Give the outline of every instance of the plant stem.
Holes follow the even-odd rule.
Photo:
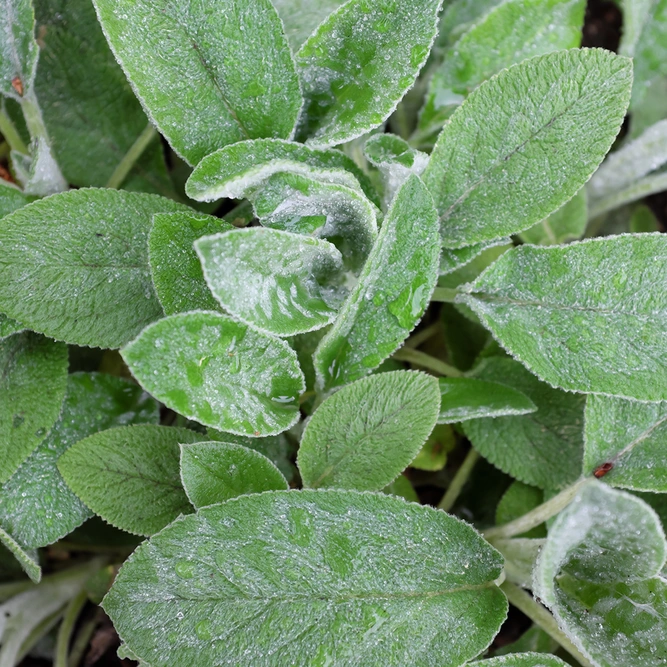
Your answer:
[[[23,581],[12,582],[0,585],[0,603],[22,593],[36,586],[34,582],[27,580],[21,580]]]
[[[483,534],[486,539],[490,541],[500,538],[509,538],[524,533],[541,524],[562,511],[571,502],[582,487],[590,482],[590,478],[583,478],[543,504],[519,518],[506,524],[486,530]]]
[[[409,348],[404,347],[393,354],[395,360],[411,363],[434,372],[436,374],[451,377],[462,377],[463,373],[457,369],[442,361],[418,350],[414,350]]]
[[[461,491],[468,480],[472,471],[480,456],[474,448],[471,448],[467,455],[451,482],[446,492],[437,507],[447,512],[453,507]]]
[[[455,303],[457,297],[459,293],[457,290],[452,288],[436,287],[431,298],[431,301],[440,302],[451,303]]]
[[[72,649],[69,656],[69,662],[68,667],[78,667],[83,657],[89,642],[96,628],[99,624],[102,617],[101,609],[97,608],[94,614],[83,623],[72,645]]]
[[[27,155],[29,154],[28,148],[21,137],[11,119],[7,114],[4,109],[0,109],[0,132],[12,150],[15,150],[20,153]]]
[[[150,122],[138,137],[117,166],[106,184],[107,188],[116,189],[120,187],[140,157],[157,134],[157,132]]]
[[[591,203],[589,209],[589,219],[593,219],[609,211],[647,196],[667,189],[667,173],[662,172],[654,175],[650,175],[617,192],[614,192]]]
[[[557,622],[550,612],[525,591],[506,580],[500,587],[507,597],[510,603],[521,611],[554,640],[584,667],[595,667],[578,649],[558,626]]]
[[[75,597],[71,599],[65,610],[63,620],[58,631],[56,643],[54,667],[68,667],[68,651],[73,630],[80,613],[88,600],[87,592],[84,588]]]
[[[406,341],[405,346],[411,349],[417,348],[439,332],[441,328],[440,322],[435,322],[426,328],[413,335]]]

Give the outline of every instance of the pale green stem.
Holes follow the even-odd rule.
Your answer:
[[[436,374],[451,377],[462,377],[463,373],[452,366],[440,360],[420,351],[404,347],[393,354],[393,359],[413,364],[429,370]]]
[[[640,180],[628,187],[591,202],[589,209],[589,219],[593,219],[611,210],[667,189],[667,172],[663,172],[658,174],[646,177]]]
[[[28,155],[29,151],[27,146],[24,142],[11,119],[7,114],[4,109],[0,109],[0,134],[2,134],[11,149],[23,154]]]
[[[438,508],[447,512],[453,507],[469,477],[480,456],[474,448],[471,448],[469,452],[452,480],[446,492],[438,505]]]
[[[440,322],[436,322],[426,328],[413,335],[406,341],[405,346],[412,349],[418,348],[418,347],[438,333],[441,328]]]
[[[63,613],[64,607],[42,620],[39,624],[34,627],[28,636],[24,641],[16,657],[16,664],[19,664],[40,640],[49,633],[49,632],[58,622]]]
[[[64,612],[64,617],[59,629],[56,642],[54,667],[68,667],[68,653],[71,637],[77,620],[88,599],[87,593],[84,588],[78,595],[71,599]]]
[[[153,139],[157,136],[157,132],[151,123],[149,123],[132,145],[115,169],[108,181],[106,185],[107,188],[117,189],[122,185],[129,173],[148,146]]]
[[[525,591],[509,581],[505,581],[500,587],[507,597],[510,603],[521,611],[554,640],[584,667],[595,667],[579,650],[563,632],[550,612]]]
[[[540,525],[562,511],[574,498],[583,486],[591,482],[589,477],[580,480],[538,507],[515,520],[503,525],[486,530],[483,534],[486,539],[490,541],[501,538],[508,538],[522,534]]]
[[[101,619],[101,609],[98,608],[95,613],[88,620],[84,621],[73,643],[69,658],[69,663],[68,667],[78,667],[83,657],[92,636]]]
[[[457,297],[459,293],[456,289],[440,287],[436,287],[431,298],[431,301],[440,302],[451,303],[455,303]]]
[[[50,144],[46,127],[44,123],[41,110],[33,89],[27,91],[21,99],[21,106],[28,130],[32,138],[36,139],[40,137],[44,139]]]

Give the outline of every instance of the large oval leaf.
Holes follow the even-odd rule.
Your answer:
[[[347,291],[343,285],[343,264],[340,252],[329,242],[301,235],[277,230],[254,227],[206,237],[197,241],[195,245],[201,261],[206,281],[216,299],[230,314],[262,331],[280,336],[290,336],[322,328],[332,322]]]
[[[264,137],[291,137],[303,101],[293,59],[277,13],[269,0],[215,0],[205,3],[175,3],[165,0],[94,0],[99,19],[111,47],[148,114],[176,151],[193,164],[222,146],[243,140]]]
[[[298,364],[296,354],[285,341],[263,334],[220,313],[198,311],[167,317],[146,328],[136,339],[122,350],[122,355],[136,378],[150,393],[181,414],[209,426],[240,435],[260,436],[275,435],[291,427],[299,418],[298,398],[305,388],[304,379]]]
[[[186,207],[168,199],[151,195],[103,189],[82,189],[62,193],[33,203],[3,218],[0,224],[0,311],[40,333],[73,344],[116,349],[131,340],[144,326],[162,315],[162,309],[154,293],[148,263],[147,240],[153,213],[188,211]]]
[[[0,343],[0,483],[6,482],[46,436],[60,415],[67,384],[68,354],[66,346],[31,333],[13,335]]]
[[[424,175],[424,180],[432,193],[440,216],[443,246],[457,248],[523,231],[548,216],[578,192],[602,161],[620,128],[627,107],[632,79],[632,61],[605,51],[583,49],[563,51],[532,58],[501,72],[475,90],[454,114],[441,134]]]
[[[112,525],[128,532],[140,535],[151,535],[167,525],[182,513],[190,513],[192,509],[180,480],[180,443],[192,443],[201,440],[201,434],[187,429],[144,424],[109,429],[83,439],[68,449],[58,461],[58,469],[69,486],[91,510]]]
[[[501,257],[474,282],[463,287],[468,294],[462,297],[505,348],[538,376],[549,383],[571,391],[608,394],[650,401],[667,400],[667,238],[660,233],[616,236],[549,248],[524,245],[510,250]]]
[[[297,462],[305,486],[312,488],[334,488],[378,491],[391,483],[416,457],[436,424],[440,402],[440,394],[436,378],[422,373],[405,371],[395,371],[364,378],[342,388],[322,403],[309,420],[301,441]]]
[[[343,143],[360,136],[383,123],[395,109],[398,103],[413,84],[429,53],[437,31],[437,17],[442,0],[412,0],[408,3],[398,0],[371,1],[367,0],[350,0],[325,20],[297,53],[297,59],[306,103],[300,125],[300,134],[313,146],[330,146]]]
[[[368,374],[396,350],[416,325],[428,304],[436,282],[440,250],[437,227],[437,215],[430,195],[418,177],[412,174],[400,190],[382,226],[381,231],[361,274],[357,285],[343,305],[335,323],[319,345],[313,357],[320,386],[327,389],[345,384]]]
[[[502,557],[469,526],[445,513],[385,495],[335,491],[286,491],[246,496],[200,510],[195,516],[183,517],[139,547],[123,566],[103,604],[124,642],[138,657],[152,664],[340,665],[359,664],[392,666],[457,667],[485,649],[505,618],[506,600],[494,583],[502,568]]]

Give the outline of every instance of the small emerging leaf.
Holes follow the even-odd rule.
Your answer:
[[[521,246],[508,251],[474,282],[466,287],[462,301],[470,306],[503,346],[543,380],[570,391],[607,394],[650,401],[667,400],[667,368],[665,352],[667,348],[667,238],[660,233],[616,236],[575,243],[560,247]]]
[[[319,384],[326,389],[346,384],[368,374],[395,351],[416,325],[428,304],[436,282],[440,248],[437,217],[431,197],[418,176],[412,175],[401,188],[382,226],[381,231],[361,274],[357,285],[345,302],[334,324],[317,348],[314,358]]]
[[[132,652],[150,664],[233,664],[262,665],[359,664],[393,667],[458,667],[486,649],[506,616],[507,602],[494,582],[502,570],[502,557],[468,525],[440,511],[381,494],[334,491],[283,491],[243,496],[180,519],[143,544],[127,559],[102,605]]]
[[[297,462],[305,486],[312,488],[323,487],[374,491],[382,489],[395,479],[418,454],[436,423],[440,401],[437,379],[422,373],[406,371],[395,371],[364,378],[342,388],[322,403],[308,422],[301,441]]]
[[[293,59],[278,16],[269,0],[216,0],[212,4],[171,2],[164,0],[95,0],[98,17],[111,47],[151,118],[177,152],[194,165],[219,147],[246,139],[265,137],[290,138],[303,102]]]
[[[180,443],[192,443],[201,440],[201,434],[186,429],[145,424],[108,429],[83,439],[67,450],[58,462],[58,469],[69,486],[91,510],[113,526],[137,535],[152,535],[183,513],[190,513],[192,509],[181,483],[179,471]]]
[[[224,309],[240,320],[264,332],[281,336],[290,336],[322,328],[333,321],[346,292],[342,285],[343,265],[340,252],[329,242],[283,231],[253,227],[201,238],[195,244],[209,288]]]
[[[440,378],[439,383],[441,398],[441,405],[438,423],[443,424],[460,422],[478,418],[488,418],[511,415],[520,415],[534,412],[538,409],[533,402],[523,393],[509,386],[498,383],[471,378]]]
[[[223,442],[196,442],[192,444],[181,444],[180,465],[182,482],[190,502],[197,509],[222,502],[238,496],[274,490],[286,490],[288,486],[287,481],[273,463],[263,455],[258,452],[240,445]]]
[[[144,329],[139,336],[122,350],[122,355],[136,379],[154,396],[179,413],[202,424],[240,435],[260,436],[275,435],[291,427],[299,419],[298,398],[305,388],[303,376],[298,365],[296,354],[284,341],[261,333],[226,316],[214,312],[196,311],[167,317]]]
[[[0,0],[0,94],[7,96],[20,101],[24,94],[32,87],[39,55],[39,48],[34,36],[35,28],[35,16],[31,0]]]

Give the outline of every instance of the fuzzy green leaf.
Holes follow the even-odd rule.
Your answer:
[[[557,245],[581,238],[584,234],[588,221],[588,214],[587,191],[583,187],[572,199],[544,220],[523,232],[519,236],[523,242],[538,245]]]
[[[24,331],[25,327],[15,320],[7,317],[6,315],[0,314],[0,341],[1,341],[17,333]]]
[[[580,45],[585,5],[585,0],[508,0],[494,8],[469,30],[444,53],[444,61],[431,78],[424,108],[421,112],[419,122],[420,132],[425,133],[439,129],[458,105],[462,103],[470,92],[503,69],[529,58],[558,50],[574,48]]]
[[[658,492],[667,492],[667,411],[667,403],[643,403],[612,397],[591,395],[587,397],[585,425],[584,474],[592,474],[600,465],[612,463],[613,468],[605,474],[605,481],[612,485],[635,490]]]
[[[640,499],[592,481],[558,517],[552,526],[535,571],[534,591],[553,612],[561,627],[594,665],[601,667],[654,667],[667,661],[667,583],[659,574],[665,562],[666,549],[664,532],[654,511]]]
[[[345,384],[367,375],[398,348],[418,322],[428,304],[436,282],[440,250],[437,215],[430,195],[418,177],[413,174],[400,189],[386,217],[377,240],[360,276],[358,284],[344,303],[334,324],[317,348],[314,359],[320,385],[327,389]]]
[[[268,458],[256,451],[237,444],[222,442],[198,442],[181,446],[180,465],[182,483],[190,501],[196,509],[210,505],[217,504],[238,496],[274,490],[286,490],[288,486],[286,479]]]
[[[357,190],[335,182],[327,182],[315,174],[313,178],[294,173],[283,172],[275,174],[269,178],[264,187],[251,197],[255,212],[264,226],[300,234],[326,238],[335,241],[344,258],[346,267],[357,273],[361,270],[377,237],[377,219],[379,212],[370,200]]]
[[[502,237],[489,242],[485,242],[457,249],[453,249],[443,248],[440,260],[440,265],[439,272],[440,276],[447,275],[455,271],[468,265],[481,255],[491,248],[495,248],[499,246],[505,246],[511,243],[511,238]]]
[[[227,311],[238,319],[267,333],[282,336],[290,336],[322,328],[334,319],[346,292],[341,284],[343,276],[342,256],[336,247],[326,241],[282,231],[255,227],[201,238],[194,245],[201,261],[206,282],[214,296]]]
[[[297,460],[304,486],[312,488],[335,488],[377,491],[388,485],[405,469],[420,451],[436,423],[440,401],[437,379],[421,372],[395,371],[364,378],[342,388],[322,403],[308,422],[302,438]]]
[[[201,440],[201,434],[186,429],[145,424],[108,429],[81,440],[67,450],[58,462],[58,469],[68,485],[91,510],[113,526],[137,535],[151,535],[163,528],[181,514],[190,513],[192,509],[182,485],[179,471],[180,443],[192,443]]]
[[[543,503],[545,499],[543,490],[518,481],[514,481],[503,495],[496,509],[496,525],[502,525],[508,523],[523,516]],[[525,538],[541,538],[546,537],[546,528],[543,524],[519,536]]]
[[[441,396],[441,405],[438,423],[443,424],[460,422],[478,418],[490,418],[511,415],[521,415],[534,412],[538,409],[533,402],[523,393],[507,385],[471,378],[439,378],[439,385]]]
[[[192,172],[186,186],[187,195],[198,201],[212,201],[222,198],[240,199],[247,196],[274,174],[282,172],[291,172],[315,178],[319,176],[329,182],[337,182],[355,189],[361,188],[373,202],[377,196],[367,176],[348,156],[338,150],[315,150],[301,144],[277,139],[259,139],[252,141],[243,141],[220,149],[205,157]]]
[[[105,186],[125,155],[148,125],[148,120],[109,48],[90,0],[34,0],[41,50],[35,85],[40,107],[56,159],[67,181],[76,186]],[[148,192],[169,196],[174,191],[166,169],[161,141],[155,136],[122,183],[124,189]]]
[[[111,190],[85,189],[66,192],[35,202],[5,217],[0,223],[0,310],[34,330],[72,344],[116,349],[132,339],[144,326],[162,315],[162,309],[154,293],[149,269],[147,239],[153,213],[190,210],[168,199],[151,195]]]
[[[156,293],[166,315],[195,310],[219,310],[219,304],[211,294],[203,274],[201,264],[194,248],[194,242],[205,235],[232,230],[233,226],[217,218],[193,212],[158,214],[153,217],[153,223],[148,240],[150,268]]]
[[[103,605],[126,644],[138,656],[152,664],[247,664],[251,665],[324,664],[362,664],[402,667],[458,667],[484,650],[498,630],[506,614],[506,600],[493,581],[501,574],[502,558],[470,526],[444,513],[385,495],[339,491],[279,491],[241,497],[182,518],[140,546],[121,569]]]
[[[4,530],[0,526],[0,543],[11,552],[18,562],[23,570],[34,583],[39,583],[42,576],[42,571],[39,562],[39,557],[36,550],[27,550],[23,548]]]
[[[156,401],[149,397],[134,384],[105,374],[78,373],[69,376],[67,392],[60,418],[47,437],[0,490],[0,523],[23,547],[34,548],[48,545],[67,535],[92,515],[90,511],[68,487],[57,468],[58,458],[76,442],[99,431],[119,425],[150,422],[156,423],[159,419],[159,407]]]
[[[437,17],[442,0],[413,0],[408,3],[397,0],[350,0],[329,16],[301,48],[296,57],[306,101],[299,132],[313,146],[331,146],[349,141],[380,125],[389,117],[405,94],[412,86],[431,49],[437,30]]]
[[[68,356],[67,346],[31,333],[13,335],[0,343],[0,483],[6,482],[44,439],[60,415],[67,384]]]
[[[0,178],[0,219],[34,200],[34,197],[31,197],[22,192],[17,186]]]
[[[481,667],[567,667],[567,664],[560,659],[554,656],[541,653],[525,653],[521,654],[513,654],[480,661],[473,664]]]
[[[608,394],[651,401],[667,400],[667,368],[665,353],[667,349],[667,291],[664,284],[667,271],[667,237],[661,234],[615,236],[556,247],[521,246],[508,251],[474,282],[464,287],[469,294],[462,297],[505,348],[538,376],[552,385],[579,392]]]
[[[472,420],[464,423],[465,433],[479,452],[497,467],[521,481],[544,489],[557,489],[575,481],[580,476],[583,444],[582,432],[583,426],[584,398],[554,389],[539,380],[513,360],[504,358],[491,358],[476,368],[475,377],[484,380],[503,383],[524,393],[539,409],[531,414]]]
[[[293,59],[277,13],[268,0],[216,0],[212,3],[173,3],[166,0],[94,0],[100,22],[111,47],[148,114],[176,151],[193,165],[222,146],[243,140],[264,137],[290,138],[303,102]]]
[[[27,92],[33,84],[39,53],[39,48],[34,36],[35,26],[35,17],[31,0],[0,0],[0,94],[20,101],[23,93]]]
[[[272,3],[276,8],[283,22],[286,34],[294,51],[298,51],[301,46],[322,22],[330,14],[343,4],[345,0],[272,0]]]
[[[260,436],[275,435],[291,427],[299,419],[298,398],[305,388],[303,376],[298,365],[296,354],[285,341],[261,333],[228,317],[214,312],[197,311],[167,317],[146,328],[136,339],[122,350],[123,357],[135,377],[151,394],[182,415],[218,429],[241,435]]]
[[[628,59],[597,48],[562,51],[532,58],[501,72],[477,88],[454,114],[441,134],[424,175],[424,181],[432,193],[440,216],[443,246],[458,248],[518,232],[529,228],[555,211],[577,193],[600,164],[619,130],[628,104],[632,77],[632,62]]]

